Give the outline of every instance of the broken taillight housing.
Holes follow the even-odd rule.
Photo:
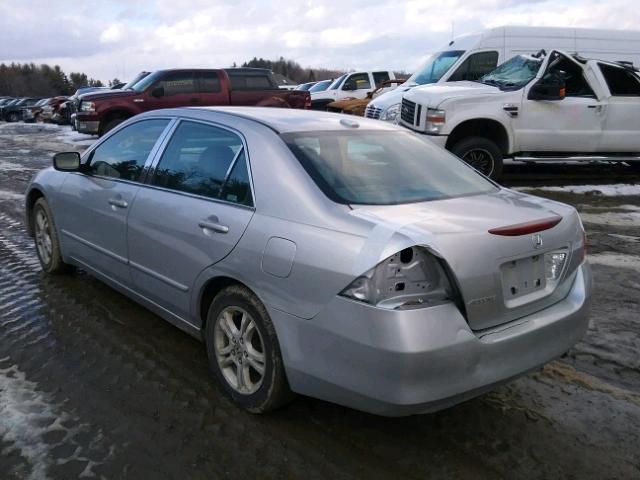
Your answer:
[[[391,256],[357,278],[340,293],[343,296],[383,308],[398,309],[418,308],[432,306],[452,300],[453,294],[452,288],[446,273],[439,259],[422,247],[409,247]]]
[[[567,256],[567,252],[550,252],[545,254],[545,274],[547,281],[557,281],[560,277],[563,271]]]

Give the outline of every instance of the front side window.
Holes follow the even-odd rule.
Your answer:
[[[138,181],[148,156],[160,136],[170,121],[166,119],[151,119],[137,122],[123,128],[108,138],[91,153],[89,159],[89,170],[92,174],[133,181]]]
[[[338,89],[341,85],[344,79],[346,78],[347,74],[343,74],[343,75],[339,77],[335,80],[331,84],[328,88],[328,90],[334,90]]]
[[[549,62],[545,76],[552,76],[562,72],[565,79],[565,89],[567,97],[582,97],[595,98],[595,94],[585,78],[583,68],[575,62],[566,57],[558,52],[554,52]]]
[[[351,90],[370,89],[371,87],[368,73],[360,73],[358,74],[353,74],[345,81],[343,89],[346,90]]]
[[[601,70],[610,92],[614,96],[640,96],[640,80],[637,75],[623,68],[605,64],[599,63],[600,70]]]
[[[249,182],[242,142],[239,136],[227,130],[195,122],[182,121],[176,130],[160,160],[151,184],[178,191],[251,206]]]
[[[194,75],[190,72],[173,72],[168,74],[159,82],[158,87],[164,87],[164,96],[170,96],[180,94],[191,94],[197,92]]]
[[[415,134],[402,131],[363,131],[352,132],[338,131],[304,132],[282,134],[282,138],[313,180],[328,197],[338,203],[353,204],[386,205],[419,202],[492,192],[498,190],[494,185],[456,157]]]
[[[498,52],[494,51],[490,51],[486,52],[481,52],[470,55],[451,76],[448,80],[451,81],[472,81],[477,80],[486,74],[492,71],[496,68],[498,60]]]
[[[442,77],[458,60],[465,52],[460,50],[459,50],[441,52],[431,55],[427,60],[406,82],[409,85],[421,85],[435,83],[439,81]]]

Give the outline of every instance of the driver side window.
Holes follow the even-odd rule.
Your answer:
[[[585,79],[583,69],[577,64],[557,52],[550,62],[544,77],[554,76],[563,73],[565,78],[566,97],[581,97],[596,98],[595,93]]]
[[[102,143],[90,154],[89,163],[89,170],[91,174],[138,182],[148,156],[157,140],[170,121],[166,119],[151,119],[137,122],[123,128],[111,136]]]

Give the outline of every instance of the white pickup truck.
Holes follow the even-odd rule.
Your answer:
[[[500,177],[505,157],[523,161],[605,160],[626,162],[634,168],[640,167],[640,78],[636,69],[629,63],[589,60],[553,49],[548,55],[543,50],[535,55],[519,55],[507,61],[492,72],[473,82],[451,82],[414,88],[403,95],[400,123],[410,129],[430,136],[431,140],[451,151],[486,175],[495,179]]]
[[[315,92],[311,92],[312,109],[325,110],[329,103],[349,98],[354,98],[361,99],[366,97],[368,93],[376,89],[382,82],[395,79],[395,74],[391,71],[373,71],[365,72],[361,71],[359,72],[346,73],[334,80],[326,90]],[[395,85],[384,88],[380,94],[394,89]]]

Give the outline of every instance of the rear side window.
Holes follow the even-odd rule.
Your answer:
[[[470,55],[451,76],[448,80],[451,81],[472,81],[477,80],[491,71],[495,70],[498,60],[498,52],[494,51],[488,52],[481,52]]]
[[[248,175],[242,141],[239,136],[227,130],[195,122],[183,121],[177,128],[160,160],[151,184],[174,190],[246,205],[252,205]]]
[[[196,74],[199,82],[199,91],[202,93],[217,93],[221,91],[221,86],[219,77],[216,72],[200,72]]]
[[[622,68],[604,64],[598,64],[602,72],[610,92],[614,96],[640,96],[640,82],[637,76],[630,72]]]
[[[133,181],[138,181],[146,161],[157,140],[168,124],[170,120],[162,119],[151,119],[137,122],[125,127],[107,139],[90,154],[89,163],[90,173],[97,175]]]
[[[159,86],[163,87],[165,96],[170,96],[172,95],[196,93],[197,89],[196,88],[194,75],[190,72],[173,72],[168,74],[167,74],[159,84]]]
[[[390,79],[388,72],[373,72],[374,84],[375,82],[376,86],[380,85],[381,83]]]
[[[233,90],[249,90],[270,89],[274,89],[278,87],[271,81],[270,75],[254,75],[233,74],[229,75],[231,86]]]

